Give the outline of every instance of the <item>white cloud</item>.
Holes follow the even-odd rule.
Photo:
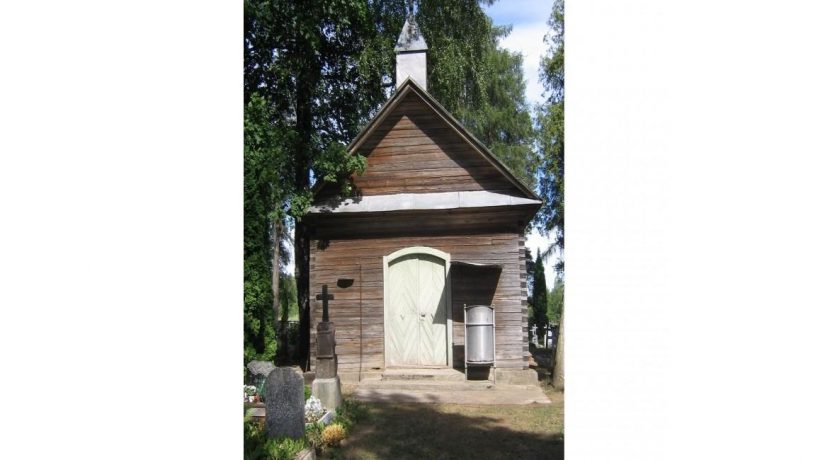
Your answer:
[[[545,18],[541,18],[538,22],[515,25],[511,33],[500,40],[500,46],[515,52],[520,52],[523,56],[523,70],[526,83],[526,100],[531,104],[542,103],[544,89],[538,78],[540,59],[545,53],[547,47],[544,41],[544,37],[548,30]]]

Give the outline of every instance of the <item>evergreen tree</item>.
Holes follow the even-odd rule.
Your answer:
[[[548,295],[544,270],[543,259],[541,254],[537,249],[537,254],[534,266],[533,299],[533,311],[534,323],[537,328],[537,336],[540,341],[544,340],[544,335],[547,324],[547,295]]]
[[[536,185],[535,171],[538,163],[532,148],[534,134],[531,114],[524,97],[525,87],[521,55],[498,47],[498,39],[510,34],[510,26],[495,26],[480,5],[492,5],[495,1],[457,0],[420,0],[416,18],[428,44],[428,91],[475,136],[485,144],[519,179],[532,188]]]
[[[537,121],[539,125],[539,136],[538,140],[541,154],[540,181],[539,190],[545,204],[537,215],[536,224],[543,234],[554,234],[554,244],[545,252],[549,255],[556,248],[562,253],[565,244],[564,223],[564,102],[565,92],[564,69],[564,0],[554,0],[552,11],[548,21],[550,28],[545,40],[548,45],[547,55],[541,60],[540,77],[548,93],[547,100],[537,110]],[[564,390],[564,296],[560,312],[559,331],[553,369],[553,387],[560,390]],[[556,267],[560,279],[564,279],[564,259],[560,258],[557,262]]]
[[[268,337],[274,338],[275,307],[278,288],[272,281],[272,268],[277,266],[273,257],[275,252],[284,265],[287,261],[284,227],[277,225],[279,217],[274,215],[274,203],[282,202],[290,192],[279,179],[279,172],[285,169],[288,156],[284,151],[283,131],[274,128],[272,109],[262,97],[256,94],[246,104],[244,112],[244,217],[243,243],[244,257],[244,344],[246,361],[254,358],[270,360],[274,358],[273,351],[267,351]],[[282,247],[282,251],[273,251]]]
[[[538,142],[541,155],[540,180],[539,188],[544,204],[537,216],[536,223],[542,234],[554,234],[554,245],[546,252],[550,254],[554,248],[564,249],[565,240],[564,229],[564,113],[564,0],[555,0],[552,12],[548,22],[550,30],[545,39],[548,46],[547,55],[543,57],[540,70],[540,78],[547,92],[547,99],[536,111],[539,133]],[[557,271],[562,273],[564,269],[564,260],[560,259],[557,263]]]
[[[527,323],[528,339],[532,341],[531,333],[534,322],[533,295],[532,297],[534,281],[535,265],[531,251],[528,247],[524,249],[525,260],[526,288],[528,294],[527,299]]]
[[[548,319],[551,324],[559,324],[564,298],[564,283],[558,276],[555,281],[554,288],[549,291],[548,296]]]

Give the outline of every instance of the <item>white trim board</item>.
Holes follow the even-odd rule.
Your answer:
[[[377,195],[343,199],[335,198],[320,205],[311,207],[309,213],[314,214],[374,212],[417,210],[455,209],[525,205],[541,204],[541,201],[488,191],[458,191],[454,192],[422,193],[406,193],[387,195]]]

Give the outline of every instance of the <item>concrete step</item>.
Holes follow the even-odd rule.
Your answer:
[[[383,372],[381,376],[381,380],[386,381],[418,381],[465,382],[465,376],[463,372],[455,369],[441,368],[432,369],[426,368],[418,368],[414,369],[388,369]]]
[[[373,390],[417,391],[471,391],[488,390],[494,388],[492,381],[443,381],[395,379],[363,379],[357,387],[358,389]]]
[[[498,386],[486,391],[449,390],[445,389],[431,391],[366,388],[361,386],[352,394],[353,398],[361,401],[377,403],[409,403],[494,405],[550,404],[551,402],[539,387],[522,385]]]

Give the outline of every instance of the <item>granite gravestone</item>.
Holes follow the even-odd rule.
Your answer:
[[[248,372],[248,383],[255,386],[259,389],[262,388],[262,384],[266,380],[268,376],[276,367],[274,364],[268,361],[256,361],[256,360],[248,363],[246,367]]]
[[[269,374],[266,383],[266,426],[269,437],[274,438],[288,437],[298,439],[304,437],[304,383],[303,378],[295,369],[287,367],[278,367]]]

